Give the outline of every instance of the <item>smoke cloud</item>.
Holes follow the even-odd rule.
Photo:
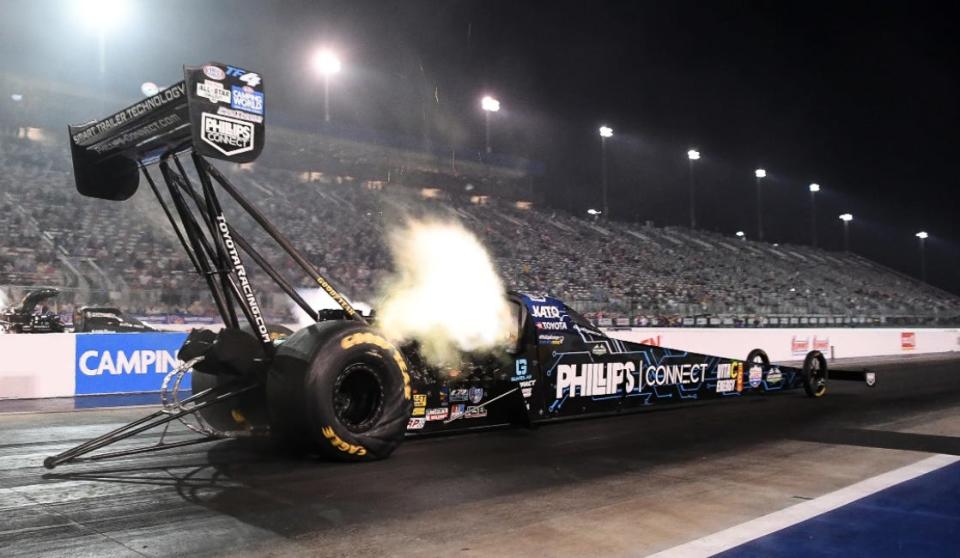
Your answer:
[[[503,285],[485,248],[473,234],[456,222],[432,220],[408,220],[404,226],[394,229],[387,236],[396,270],[383,283],[377,325],[388,337],[401,342],[416,340],[420,343],[423,356],[435,365],[457,361],[459,351],[481,351],[494,349],[502,345],[514,328]]]

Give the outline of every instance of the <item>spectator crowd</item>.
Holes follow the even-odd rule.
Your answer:
[[[379,284],[391,268],[386,232],[413,216],[457,220],[476,233],[490,251],[508,288],[556,295],[593,318],[627,319],[632,325],[678,325],[686,318],[701,316],[729,317],[736,325],[760,325],[768,316],[878,316],[920,321],[960,317],[960,299],[857,256],[792,245],[779,245],[736,239],[711,232],[589,219],[496,196],[522,178],[514,171],[473,168],[445,168],[422,154],[380,150],[372,146],[320,137],[292,137],[286,131],[278,136],[289,144],[250,168],[221,166],[230,179],[352,300],[376,304]],[[143,188],[129,201],[121,203],[85,198],[77,194],[65,145],[7,137],[0,140],[0,288],[23,290],[32,286],[62,287],[68,304],[111,302],[132,313],[162,312],[213,315],[209,297],[148,188]],[[252,274],[268,316],[277,320],[290,319],[290,303],[268,279]],[[297,267],[261,233],[247,237],[286,277],[302,277]],[[228,216],[237,231],[255,231],[251,218],[228,206]],[[299,166],[285,156],[298,149],[322,153],[314,159],[301,155]],[[306,288],[316,286],[305,276],[297,285]]]

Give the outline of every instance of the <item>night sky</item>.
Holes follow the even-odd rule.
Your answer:
[[[517,1],[283,2],[133,2],[126,19],[107,41],[108,91],[121,102],[134,100],[142,80],[166,84],[180,79],[180,65],[214,59],[254,68],[265,75],[271,121],[308,130],[322,126],[320,81],[309,65],[311,53],[323,45],[339,52],[345,68],[332,85],[332,112],[336,125],[374,129],[415,139],[428,149],[478,150],[484,141],[479,98],[489,92],[503,103],[492,124],[494,151],[542,161],[547,171],[533,181],[538,200],[579,213],[601,205],[599,125],[608,124],[616,134],[607,144],[612,217],[677,225],[687,223],[688,148],[697,147],[704,157],[696,164],[700,225],[729,235],[740,229],[756,237],[754,168],[764,167],[765,239],[775,242],[810,242],[809,182],[821,184],[817,204],[820,244],[829,249],[841,248],[840,212],[852,212],[852,250],[907,273],[919,275],[916,231],[928,230],[927,255],[931,283],[960,293],[960,238],[955,215],[960,205],[955,159],[958,98],[957,5],[945,2],[522,2]],[[71,1],[0,0],[0,76],[17,75],[89,88],[97,50],[90,31],[78,27]]]

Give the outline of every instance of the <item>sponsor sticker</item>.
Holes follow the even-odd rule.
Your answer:
[[[566,391],[570,398],[581,396],[599,396],[616,394],[622,388],[628,393],[632,392],[637,385],[637,378],[633,375],[637,368],[635,362],[610,362],[606,363],[561,364],[557,365],[556,399],[561,399]]]
[[[535,318],[561,319],[560,309],[556,306],[550,305],[532,305],[532,316]]]
[[[723,380],[718,380],[716,388],[716,393],[727,393],[735,391],[736,384],[736,380],[732,379],[725,379]]]
[[[595,345],[591,350],[592,354],[598,356],[602,356],[607,354],[608,350],[604,344],[600,343]]]
[[[176,355],[186,337],[185,333],[170,333],[81,334],[76,335],[75,370],[75,391],[76,395],[97,394],[156,392],[161,390],[162,383],[166,375],[180,365]],[[191,375],[184,378],[181,388],[189,390]]]
[[[252,88],[256,87],[262,82],[259,74],[252,72],[248,72],[243,69],[231,66],[227,66],[226,75],[236,78]]]
[[[560,335],[548,334],[540,334],[539,337],[539,344],[547,344],[558,345],[562,344],[564,338]]]
[[[449,420],[454,420],[463,417],[465,413],[465,404],[455,404],[450,407],[449,416]]]
[[[252,72],[248,72],[239,77],[239,80],[247,84],[248,87],[254,88],[258,86],[262,81],[259,74]]]
[[[201,139],[206,143],[227,156],[231,156],[254,150],[254,125],[248,122],[204,112],[201,116]]]
[[[565,321],[539,321],[535,323],[537,329],[549,331],[566,331],[568,327]]]
[[[755,388],[759,387],[762,382],[762,378],[763,374],[762,366],[756,365],[750,367],[749,372],[749,384],[751,388]]]
[[[469,393],[468,397],[470,402],[474,404],[478,404],[483,399],[484,395],[484,389],[481,387],[469,387]]]
[[[464,418],[468,419],[475,418],[481,418],[487,416],[487,408],[480,406],[468,406],[466,408]]]
[[[254,91],[248,87],[231,86],[232,99],[228,99],[232,108],[241,110],[259,115],[263,115],[263,93]]]
[[[689,386],[700,384],[705,378],[708,367],[708,363],[693,364],[695,363],[684,363],[686,364],[660,365],[647,367],[643,375],[643,385],[656,387],[677,385],[678,386]]]
[[[721,363],[717,365],[717,380],[716,393],[722,393],[737,392],[742,391],[743,379],[743,363],[735,361],[728,363]]]
[[[217,114],[251,122],[259,124],[263,122],[263,116],[256,115],[222,106],[217,106]]]
[[[449,408],[445,407],[438,408],[432,408],[426,409],[425,419],[428,421],[439,421],[447,419],[449,412]]]
[[[527,359],[517,359],[515,362],[515,374],[510,380],[514,382],[517,382],[530,379],[531,375],[529,374],[528,367]]]
[[[520,382],[521,391],[523,398],[528,398],[532,396],[532,390],[537,380],[528,380]]]
[[[411,415],[415,417],[421,417],[425,415],[425,408],[423,407],[413,407]]]
[[[205,76],[213,80],[223,80],[226,76],[224,70],[219,67],[212,65],[204,65],[202,69]]]
[[[413,407],[426,407],[427,403],[427,394],[413,394]]]
[[[779,384],[782,380],[782,373],[780,369],[775,367],[770,370],[767,375],[767,383],[773,385]]]
[[[416,430],[424,428],[426,422],[424,418],[409,418],[407,428],[409,430]]]
[[[468,388],[456,388],[450,390],[450,402],[460,402],[468,400]]]
[[[214,103],[231,103],[231,92],[225,89],[221,83],[216,81],[204,80],[206,81],[197,83],[197,96],[205,98]]]

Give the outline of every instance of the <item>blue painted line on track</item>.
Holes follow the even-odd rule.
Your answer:
[[[821,515],[725,551],[716,556],[727,558],[780,556],[787,557],[832,556],[841,557],[960,557],[960,463],[956,463],[886,489]]]

